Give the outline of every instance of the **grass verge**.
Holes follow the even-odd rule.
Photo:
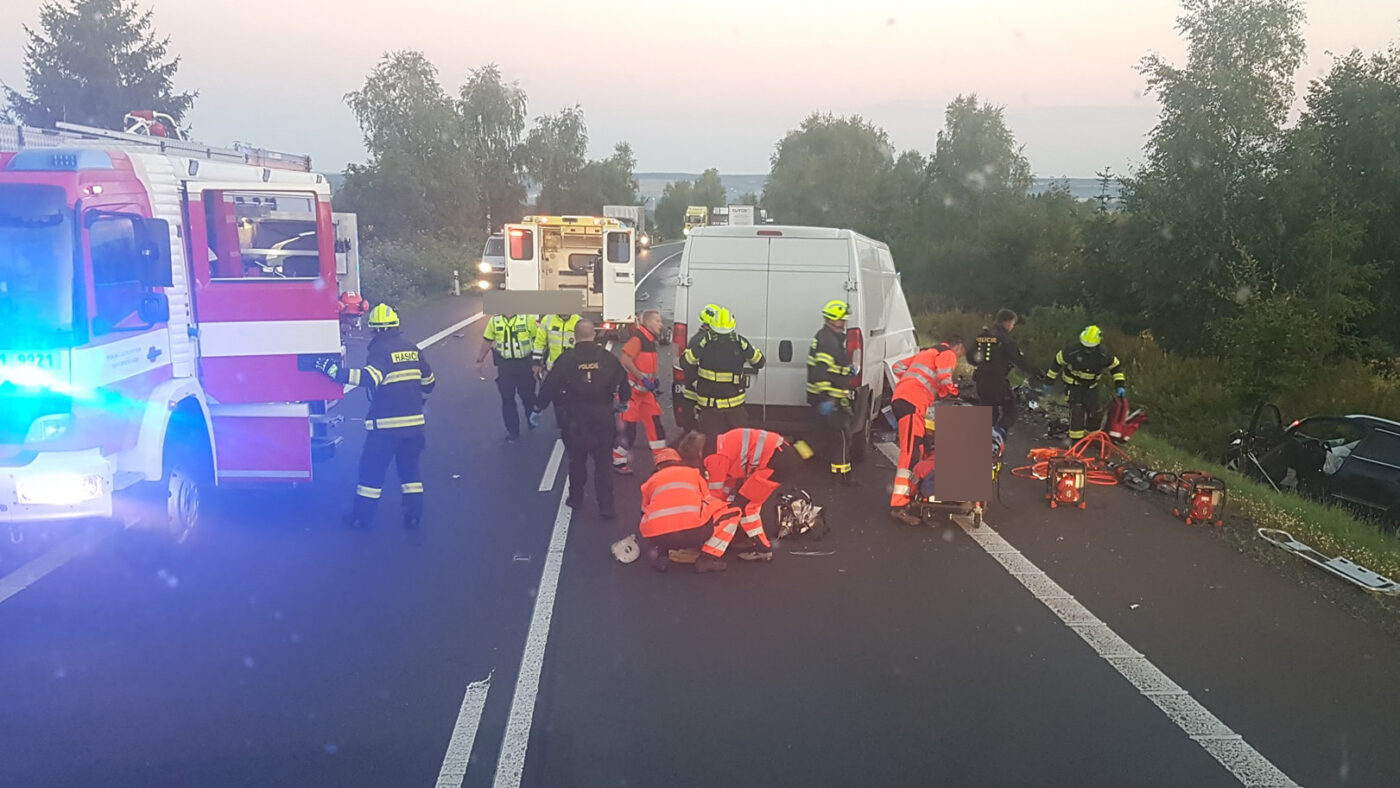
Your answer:
[[[1244,518],[1226,518],[1226,528],[1249,528],[1247,537],[1262,544],[1252,529],[1263,527],[1283,530],[1329,556],[1341,556],[1392,579],[1400,578],[1400,541],[1383,532],[1375,525],[1358,521],[1346,510],[1308,500],[1290,492],[1278,492],[1266,484],[1249,479],[1189,452],[1173,446],[1161,438],[1145,432],[1138,432],[1127,449],[1134,459],[1145,466],[1164,471],[1201,470],[1221,478],[1228,486],[1227,512]]]

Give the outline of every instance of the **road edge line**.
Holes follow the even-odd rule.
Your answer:
[[[1237,734],[1059,585],[984,521],[981,527],[973,525],[967,516],[953,518],[971,539],[1112,667],[1193,741],[1245,786],[1280,786],[1298,788],[1297,783]],[[897,465],[898,453],[891,443],[880,443],[882,453]]]
[[[470,762],[470,758],[490,687],[493,671],[484,679],[472,682],[467,685],[450,741],[436,783],[436,788],[462,788]]]
[[[545,469],[538,491],[543,492],[551,491],[554,487],[564,452],[564,447],[562,439],[556,439]]]
[[[682,254],[684,249],[667,256],[657,263],[645,274],[638,280],[634,286],[634,291],[640,288],[643,283],[657,270],[668,262],[673,258]]]
[[[417,346],[420,350],[425,350],[453,333],[478,321],[485,316],[483,312],[479,312],[441,331],[418,343]]]
[[[497,764],[493,785],[497,788],[520,788],[545,655],[565,547],[570,527],[572,509],[565,504],[565,496],[561,495],[555,522],[535,599],[535,603]]]

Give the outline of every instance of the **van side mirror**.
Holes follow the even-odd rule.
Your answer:
[[[137,314],[141,321],[149,326],[168,323],[170,319],[170,307],[168,297],[163,293],[147,292],[142,295]]]
[[[145,288],[173,287],[173,280],[170,230],[169,223],[162,219],[141,219],[136,223],[140,279]],[[165,310],[168,318],[168,302]]]

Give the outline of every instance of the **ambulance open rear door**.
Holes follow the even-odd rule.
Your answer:
[[[603,300],[602,316],[605,323],[614,325],[635,323],[635,230],[624,227],[608,227],[603,234],[603,263],[604,269],[602,278]]]
[[[540,227],[534,224],[509,224],[504,226],[504,233],[506,244],[506,272],[504,290],[540,290]]]

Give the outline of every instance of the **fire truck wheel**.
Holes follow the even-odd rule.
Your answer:
[[[201,419],[199,422],[181,425],[182,429],[173,429],[167,440],[164,464],[165,471],[161,486],[165,505],[164,515],[169,535],[176,544],[184,544],[198,525],[212,480],[212,471],[207,439]]]

